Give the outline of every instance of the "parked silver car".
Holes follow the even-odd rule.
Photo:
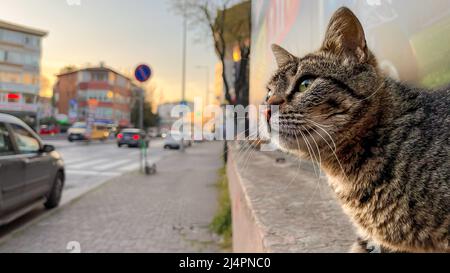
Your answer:
[[[43,204],[49,209],[56,208],[59,204],[61,199],[65,177],[64,163],[60,155],[56,152],[54,147],[50,145],[44,145],[39,136],[22,121],[10,115],[0,113],[0,226],[9,223],[30,211]]]
[[[180,149],[181,147],[181,134],[172,132],[165,137],[164,142],[164,149]],[[192,141],[188,139],[185,138],[183,139],[184,147],[188,147],[192,146]]]

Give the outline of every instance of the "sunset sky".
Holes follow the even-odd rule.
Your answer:
[[[89,65],[97,65],[103,61],[106,65],[123,73],[131,73],[136,65],[142,63],[147,63],[151,65],[154,71],[152,82],[157,89],[154,99],[158,102],[179,100],[181,92],[181,70],[182,20],[170,10],[169,0],[12,0],[0,0],[0,19],[14,23],[48,31],[49,35],[43,40],[42,73],[53,84],[55,80],[55,76],[64,66],[71,65],[82,67]],[[206,65],[210,67],[211,82],[211,91],[213,86],[214,67],[217,61],[208,34],[200,35],[198,31],[191,30],[188,35],[187,74],[187,97],[202,96],[205,91],[206,78],[205,71],[197,69],[197,65]],[[50,95],[51,90],[44,90],[45,95]]]

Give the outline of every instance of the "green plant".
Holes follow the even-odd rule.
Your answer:
[[[226,167],[224,167],[219,170],[219,177],[216,185],[219,191],[219,206],[215,216],[212,221],[210,225],[210,229],[217,234],[222,236],[223,240],[222,247],[226,248],[230,248],[232,243],[232,226],[231,205],[230,196],[228,186],[228,181],[226,173]]]

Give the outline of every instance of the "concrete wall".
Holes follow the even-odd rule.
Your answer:
[[[275,159],[288,156],[277,152],[263,153],[256,150],[230,144],[229,160],[227,168],[232,206],[233,232],[233,250],[238,253],[257,252],[292,252],[296,253],[321,252],[347,252],[357,236],[348,218],[344,214],[327,183],[325,177],[315,175],[313,166],[309,162],[299,161],[293,158],[289,158],[283,163],[277,163]]]
[[[227,166],[227,170],[232,206],[233,239],[233,251],[239,253],[246,253],[250,252],[255,253],[259,253],[266,252],[263,243],[263,237],[257,224],[253,210],[249,207],[251,204],[247,198],[247,194],[245,191],[245,185],[241,184],[242,180],[239,175],[239,171],[235,163],[235,154],[231,152]]]

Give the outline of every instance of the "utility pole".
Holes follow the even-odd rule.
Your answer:
[[[205,101],[205,109],[209,104],[209,100],[210,94],[209,90],[210,80],[210,73],[209,66],[205,65],[200,65],[196,67],[199,69],[205,69],[206,73],[206,83],[205,98],[204,103]]]
[[[183,17],[183,27],[182,48],[182,93],[181,100],[182,104],[185,104],[186,86],[186,60],[187,38],[187,27],[186,0],[184,0]],[[182,113],[181,139],[180,149],[181,153],[185,151],[184,142],[184,113]]]

